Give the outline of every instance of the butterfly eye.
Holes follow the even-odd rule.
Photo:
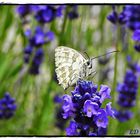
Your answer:
[[[90,65],[90,63],[91,62],[87,61],[87,65]]]
[[[87,60],[87,65],[90,70],[92,68],[92,64],[90,60],[88,62]]]

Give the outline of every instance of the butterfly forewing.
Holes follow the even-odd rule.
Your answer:
[[[83,56],[84,55],[82,55],[75,50],[70,48],[61,46],[62,47],[57,47],[55,50],[55,59],[56,73],[59,83],[60,84],[61,84],[64,89],[65,89],[70,86],[71,86],[76,83],[79,78],[79,73],[82,68],[84,63],[87,61]]]

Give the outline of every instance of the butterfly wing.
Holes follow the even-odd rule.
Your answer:
[[[80,53],[73,49],[66,47],[62,46],[55,48],[55,64],[56,68],[55,70],[57,77],[58,80],[60,85],[65,89],[69,87],[70,86],[71,86],[76,83],[79,78],[79,73],[82,67],[86,60]]]

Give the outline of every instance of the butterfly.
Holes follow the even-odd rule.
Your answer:
[[[58,80],[60,85],[65,89],[69,88],[68,87],[73,85],[76,84],[79,79],[84,79],[88,77],[89,75],[93,74],[97,73],[96,72],[93,67],[91,59],[88,59],[83,55],[77,51],[73,49],[68,47],[60,46],[55,49],[55,64],[56,68],[55,70],[57,77]]]

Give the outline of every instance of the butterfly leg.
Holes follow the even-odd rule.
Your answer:
[[[94,71],[92,72],[87,76],[93,78],[96,74],[98,72]]]
[[[74,85],[75,83],[77,87],[77,82],[80,81],[78,80],[82,78],[80,77],[79,76],[76,72],[71,79],[70,78],[69,85]]]

